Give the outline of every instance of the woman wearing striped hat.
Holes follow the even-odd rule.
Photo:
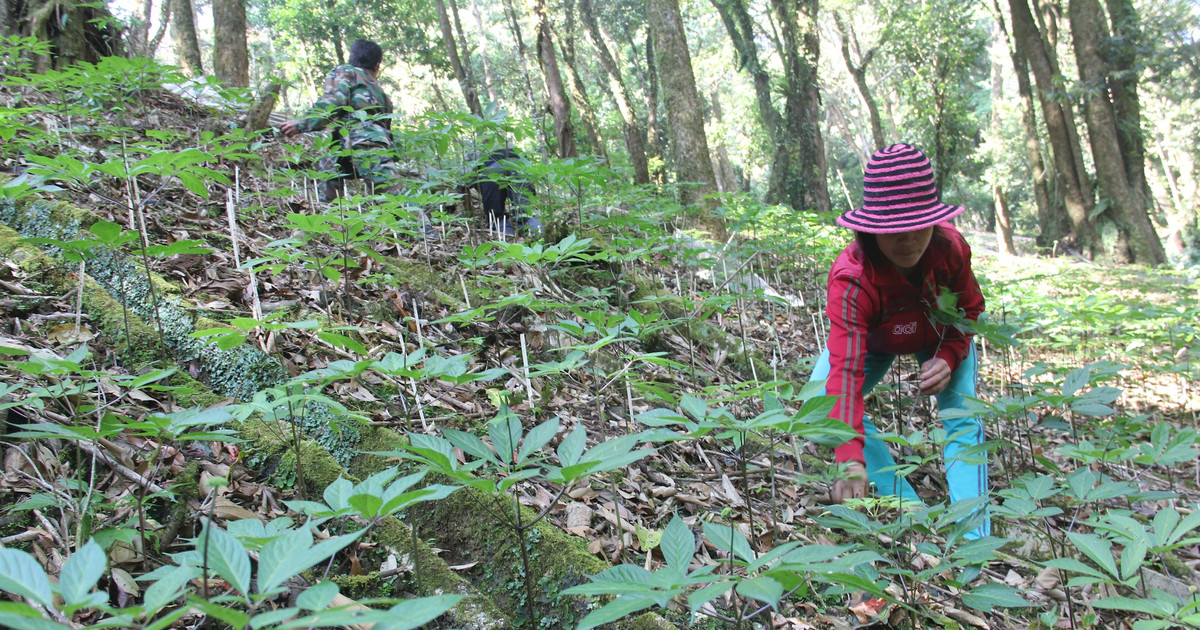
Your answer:
[[[920,393],[937,397],[940,412],[963,407],[964,396],[974,397],[978,365],[972,338],[956,328],[938,323],[933,316],[940,294],[949,291],[957,295],[957,306],[972,321],[984,310],[984,300],[971,267],[971,250],[962,236],[949,221],[965,208],[941,203],[929,158],[908,144],[897,144],[875,152],[865,169],[863,206],[840,215],[837,223],[854,231],[857,238],[840,253],[829,272],[827,310],[831,328],[825,350],[818,359],[812,379],[826,379],[825,393],[840,396],[831,415],[854,427],[860,436],[835,449],[836,460],[847,465],[847,477],[836,482],[831,493],[834,501],[865,496],[870,481],[877,494],[917,502],[921,500],[907,480],[892,471],[895,461],[870,418],[864,414],[864,398],[886,373],[897,354],[914,354],[920,363]],[[977,447],[985,440],[983,424],[977,417],[941,418],[949,440],[944,447],[944,461],[951,502],[987,497],[987,456]],[[991,533],[986,514],[977,528],[964,535],[973,540]]]

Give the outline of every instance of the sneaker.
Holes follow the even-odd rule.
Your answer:
[[[533,217],[521,217],[516,220],[519,231],[525,235],[537,235],[541,233],[542,227],[540,221]]]

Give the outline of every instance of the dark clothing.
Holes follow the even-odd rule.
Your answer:
[[[492,154],[484,164],[482,178],[478,183],[484,211],[498,221],[507,218],[518,218],[524,214],[524,208],[528,203],[527,195],[533,191],[528,183],[519,180],[517,172],[507,162],[520,159],[517,153],[511,149],[505,149]]]

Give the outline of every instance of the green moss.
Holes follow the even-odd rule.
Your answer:
[[[391,597],[390,588],[387,582],[378,578],[376,573],[364,575],[332,575],[328,578],[338,586],[340,593],[352,599],[357,600]]]
[[[514,531],[494,516],[513,513],[510,500],[496,498],[474,490],[464,489],[439,502],[418,504],[409,510],[408,517],[422,536],[434,536],[438,547],[452,550],[460,556],[457,560],[477,562],[469,571],[472,582],[489,593],[499,607],[520,624],[526,619],[524,572]],[[590,599],[560,595],[563,590],[586,581],[586,576],[604,571],[609,565],[588,552],[585,539],[568,535],[542,519],[527,535],[541,628],[571,628],[589,611]],[[365,477],[395,463],[366,451],[388,452],[403,447],[407,439],[388,429],[372,427],[364,431],[362,446],[364,453],[353,460],[351,470],[360,477]],[[536,514],[523,505],[519,510],[523,521],[530,521]],[[650,614],[663,625],[639,626],[650,628],[673,627],[656,615]]]

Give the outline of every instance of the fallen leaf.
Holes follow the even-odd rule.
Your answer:
[[[49,340],[61,345],[83,342],[90,340],[94,337],[93,333],[89,330],[81,326],[77,326],[73,323],[64,323],[53,327],[48,331],[46,336]]]
[[[136,597],[140,595],[140,589],[132,575],[123,569],[114,566],[111,571],[111,576],[114,583],[121,591],[131,596]]]

